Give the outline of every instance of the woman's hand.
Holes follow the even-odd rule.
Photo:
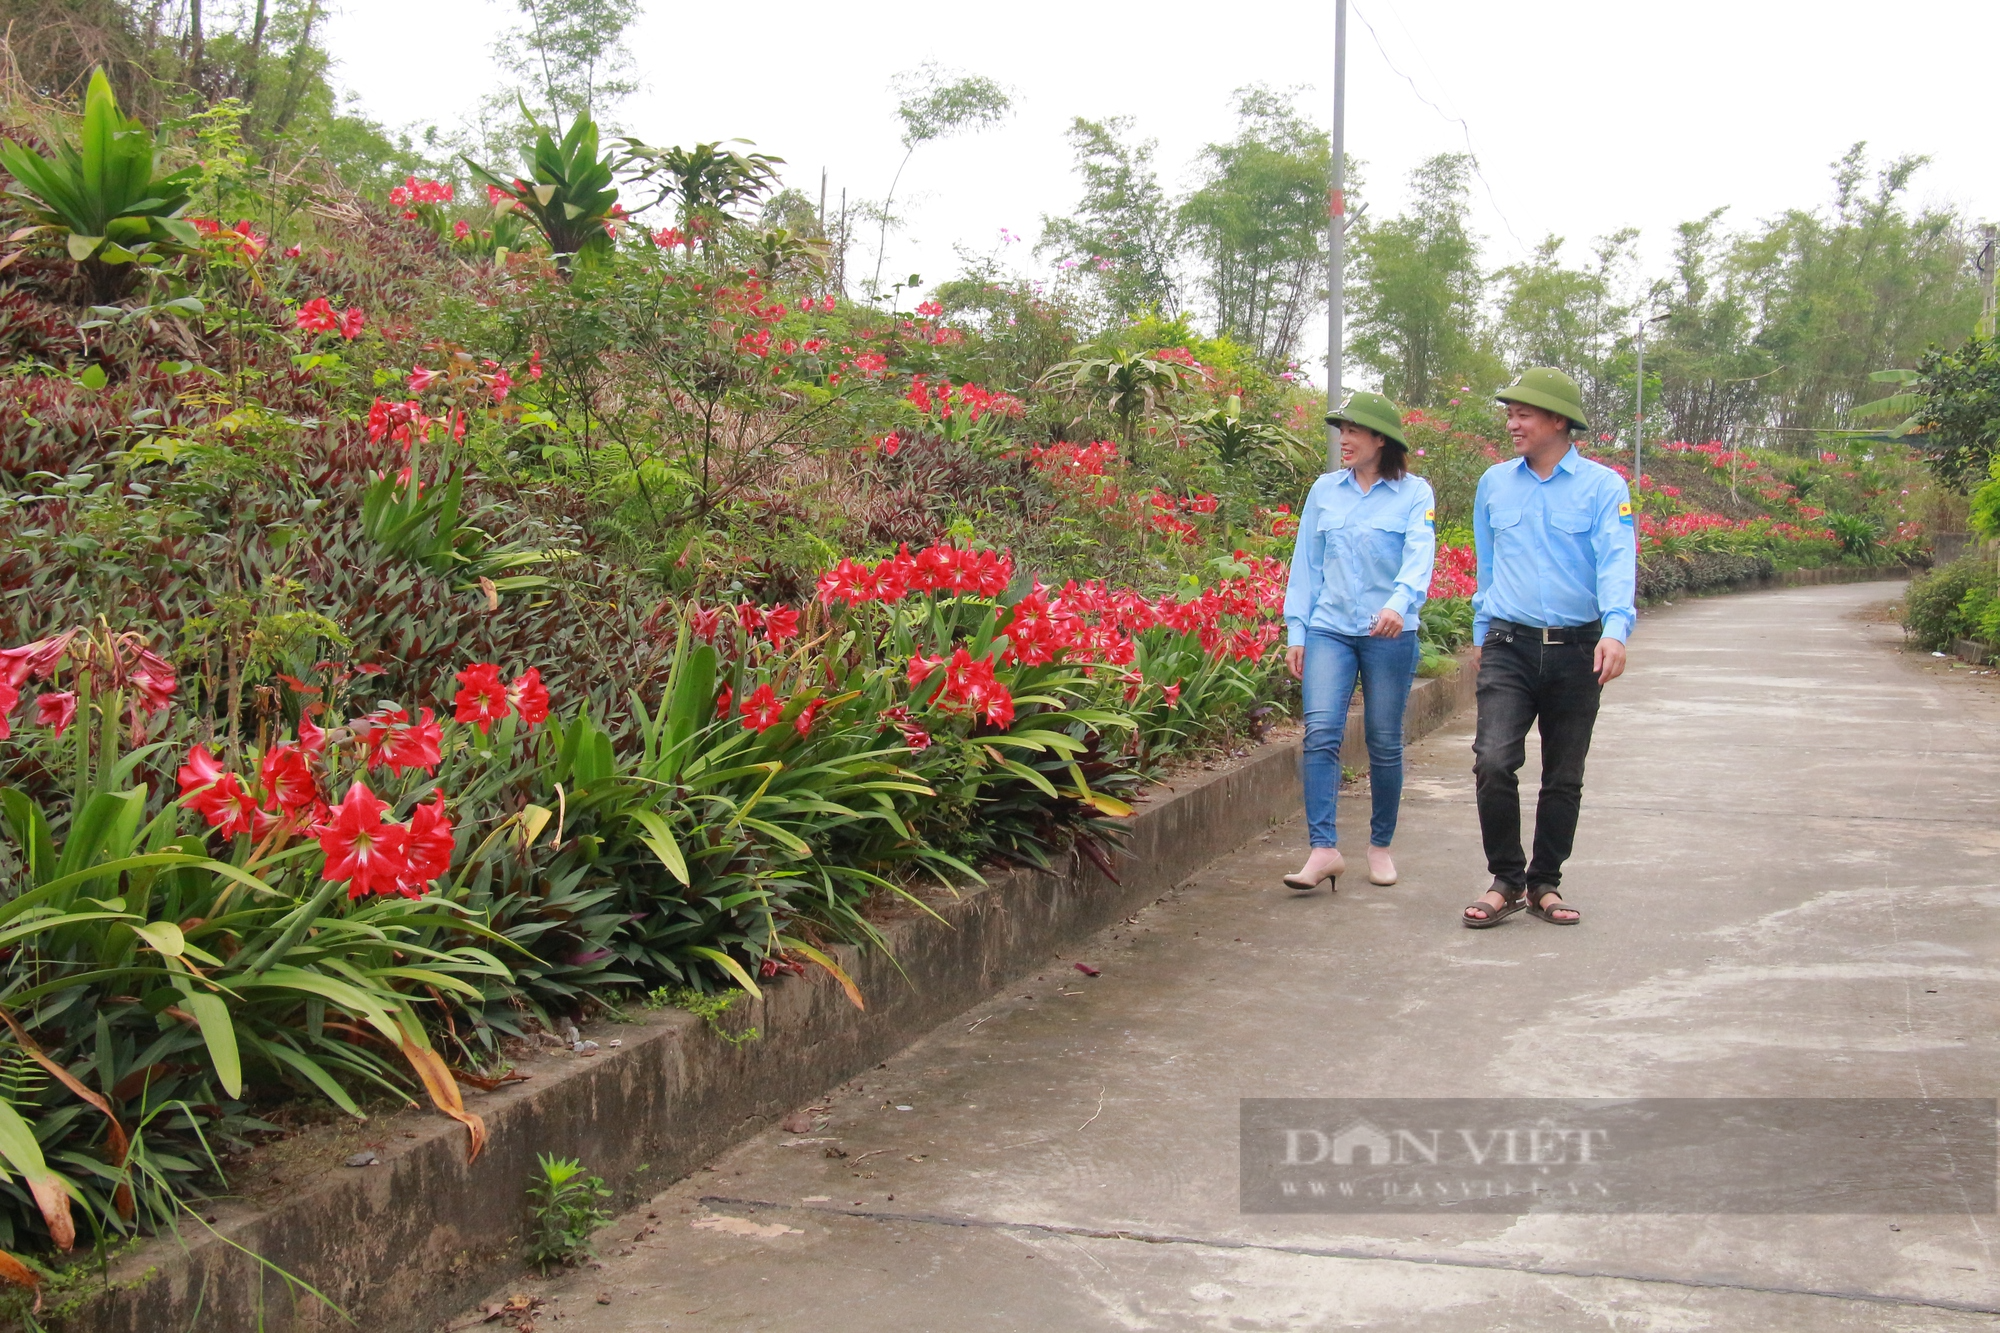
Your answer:
[[[1389,608],[1384,608],[1378,614],[1369,633],[1374,637],[1396,637],[1403,633],[1404,620],[1401,614]]]
[[[1302,679],[1305,648],[1294,644],[1286,649],[1286,665],[1293,679]]]

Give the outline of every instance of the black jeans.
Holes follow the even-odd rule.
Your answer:
[[[1489,872],[1506,887],[1560,886],[1562,865],[1571,854],[1579,812],[1584,769],[1602,689],[1593,669],[1595,641],[1544,646],[1538,632],[1495,627],[1486,635],[1478,677],[1474,769],[1478,811]],[[1538,725],[1542,743],[1542,772],[1531,863],[1523,855],[1518,773],[1525,760],[1525,738],[1531,722]]]

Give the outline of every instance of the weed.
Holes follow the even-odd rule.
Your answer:
[[[610,1213],[595,1202],[612,1194],[599,1177],[585,1174],[579,1161],[538,1154],[540,1174],[529,1183],[528,1195],[533,1224],[526,1259],[544,1271],[554,1266],[569,1266],[591,1255],[590,1237],[595,1230],[610,1220]]]
[[[720,1017],[729,1010],[735,999],[735,993],[709,994],[687,987],[662,986],[648,993],[642,1002],[648,1011],[671,1007],[681,1008],[703,1019],[712,1032],[732,1046],[739,1047],[760,1037],[760,1030],[754,1025],[734,1034],[721,1025]]]

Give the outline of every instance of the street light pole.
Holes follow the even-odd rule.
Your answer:
[[[1345,207],[1344,200],[1344,112],[1345,92],[1346,0],[1335,0],[1335,40],[1334,105],[1331,147],[1331,178],[1328,202],[1329,307],[1328,326],[1328,414],[1337,411],[1341,405],[1344,353],[1343,340]],[[1340,456],[1338,427],[1330,422],[1327,427],[1328,471],[1337,470]]]
[[[1635,391],[1634,459],[1633,487],[1636,495],[1640,479],[1643,475],[1643,409],[1645,332],[1646,326],[1661,316],[1645,317],[1638,322],[1637,339],[1637,369]]]

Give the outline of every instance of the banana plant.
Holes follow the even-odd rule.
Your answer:
[[[618,191],[613,184],[613,159],[608,154],[599,158],[599,130],[591,117],[579,116],[559,142],[545,128],[537,127],[537,137],[531,157],[532,182],[518,178],[504,178],[489,169],[463,159],[475,178],[516,199],[546,238],[561,272],[570,273],[576,261],[608,254],[612,245],[610,229],[618,215]]]
[[[194,168],[158,175],[157,146],[151,130],[121,112],[110,84],[101,67],[92,73],[85,96],[81,139],[76,145],[59,138],[50,159],[13,140],[0,141],[0,162],[17,182],[10,190],[41,225],[63,231],[69,256],[87,274],[98,300],[109,303],[128,290],[143,264],[156,263],[163,255],[195,247],[199,238],[191,225],[182,220],[198,170]]]

